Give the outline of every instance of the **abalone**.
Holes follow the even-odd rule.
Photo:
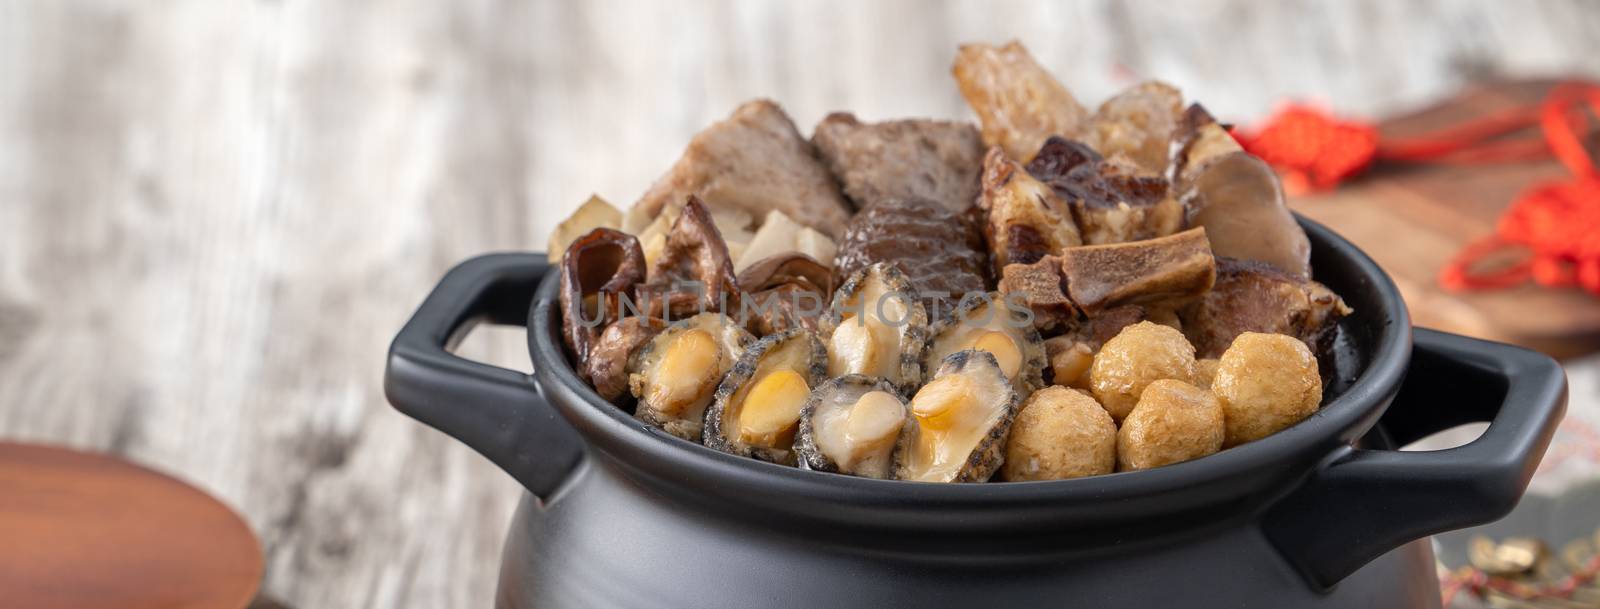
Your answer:
[[[627,370],[630,391],[638,400],[635,417],[675,436],[694,442],[701,442],[704,414],[725,374],[754,339],[749,333],[720,313],[702,313],[673,324],[652,339],[629,359]]]
[[[813,390],[825,377],[827,356],[824,346],[814,333],[803,329],[795,329],[762,338],[741,355],[718,387],[711,406],[705,416],[703,434],[705,445],[720,451],[776,463],[791,464],[795,461],[792,449],[802,410]]]
[[[993,355],[986,351],[964,350],[953,353],[942,361],[933,379],[921,388],[910,401],[913,424],[901,435],[895,451],[895,478],[927,482],[986,482],[998,469],[1004,461],[1003,449],[1011,425],[1019,409],[1020,400]]]
[[[846,375],[826,382],[813,391],[801,412],[798,437],[795,444],[800,466],[806,469],[879,479],[891,478],[894,452],[898,439],[909,424],[909,410],[895,388],[884,380],[860,375]]]
[[[852,274],[835,293],[829,310],[823,319],[819,333],[826,346],[828,358],[827,374],[831,379],[853,373],[886,380],[905,396],[922,382],[920,358],[927,332],[927,314],[905,275],[890,263],[875,263]]]
[[[923,370],[932,370],[952,354],[962,350],[975,349],[990,353],[1021,400],[1044,386],[1043,373],[1048,361],[1043,342],[1025,305],[1007,301],[1000,292],[991,292],[985,298],[967,298],[952,315],[934,324],[922,356]]]

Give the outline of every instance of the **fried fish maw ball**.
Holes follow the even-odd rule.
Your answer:
[[[1113,473],[1115,467],[1117,430],[1112,418],[1094,399],[1079,391],[1060,386],[1050,386],[1033,393],[1013,423],[1007,440],[1002,475],[1006,481],[1020,481],[1064,479]]]
[[[1220,360],[1213,358],[1205,358],[1196,361],[1196,368],[1195,385],[1204,389],[1210,389],[1216,374]]]
[[[1226,445],[1231,447],[1265,437],[1293,425],[1317,411],[1322,397],[1322,383],[1316,358],[1302,340],[1287,335],[1246,332],[1238,336],[1220,359],[1211,388],[1221,402],[1226,418]]]
[[[1182,381],[1162,379],[1150,383],[1129,415],[1123,422],[1117,436],[1117,466],[1119,471],[1143,470],[1185,461],[1216,453],[1222,448],[1225,434],[1224,413],[1218,399],[1210,392]]]
[[[1044,341],[1054,384],[1068,387],[1083,388],[1088,386],[1088,372],[1093,360],[1093,352],[1088,345],[1065,336],[1059,336]]]
[[[1177,329],[1145,321],[1128,326],[1104,344],[1095,356],[1089,372],[1089,387],[1094,396],[1116,421],[1122,421],[1134,407],[1146,387],[1156,380],[1169,379],[1191,383],[1196,375],[1195,349]]]

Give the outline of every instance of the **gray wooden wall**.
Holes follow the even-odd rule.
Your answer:
[[[109,451],[171,471],[242,510],[268,553],[264,593],[295,607],[485,607],[491,602],[500,539],[518,491],[512,482],[468,449],[391,411],[379,382],[388,339],[448,264],[479,252],[541,248],[551,226],[592,192],[627,205],[671,162],[692,133],[748,97],[767,96],[784,103],[805,132],[830,109],[852,109],[865,118],[966,115],[947,70],[958,41],[1020,39],[1091,105],[1140,76],[1168,79],[1230,120],[1259,116],[1285,97],[1315,98],[1352,115],[1376,115],[1426,102],[1474,79],[1498,75],[1600,73],[1600,3],[1580,1],[1188,2],[584,2],[82,1],[0,0],[0,436]],[[497,331],[467,346],[473,355],[526,367],[517,334]]]

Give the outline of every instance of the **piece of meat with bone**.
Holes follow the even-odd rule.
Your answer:
[[[1088,118],[1088,112],[1049,72],[1039,65],[1020,42],[1014,41],[999,47],[982,43],[961,45],[952,68],[959,90],[979,118],[984,143],[990,146],[1000,146],[1013,158],[1026,162],[1032,158],[1046,138],[1055,135],[1078,138]]]
[[[986,211],[984,232],[996,276],[1002,275],[1006,266],[1013,264],[1030,264],[1065,248],[1081,245],[1082,239],[1069,207],[1053,189],[1033,177],[999,148],[990,148],[984,162],[980,207]]]
[[[1202,297],[1212,286],[1216,276],[1213,259],[1203,230],[1195,229],[1167,237],[1130,243],[1067,248],[1058,256],[1048,256],[1033,264],[1011,264],[1005,268],[998,288],[1008,299],[1028,307],[1033,312],[1035,327],[1046,336],[1065,332],[1078,335],[1084,342],[1097,345],[1125,325],[1148,319],[1169,325],[1178,324],[1172,311]]]
[[[934,202],[923,199],[891,199],[878,202],[860,211],[851,221],[839,246],[834,265],[835,278],[845,278],[877,262],[892,263],[906,276],[919,297],[925,299],[941,299],[952,303],[968,293],[987,293],[989,267],[980,230],[970,222],[970,214],[953,212]],[[952,305],[941,306],[942,311],[949,311]]]
[[[1218,257],[1217,262],[1217,278],[1211,290],[1200,299],[1179,310],[1183,331],[1195,347],[1199,358],[1218,358],[1242,332],[1287,334],[1301,339],[1321,358],[1331,349],[1338,320],[1353,312],[1337,295],[1320,283],[1302,279],[1265,263]]]
[[[1074,327],[1080,314],[1067,295],[1066,279],[1061,270],[1061,259],[1056,256],[1047,256],[1030,264],[1013,263],[1004,267],[997,289],[1005,295],[1009,302],[1028,307],[1033,314],[1035,328],[1043,335],[1049,336]]]
[[[770,210],[779,210],[795,221],[837,238],[850,216],[850,208],[828,170],[817,160],[813,148],[798,132],[791,120],[777,104],[767,100],[754,100],[741,105],[728,119],[716,123],[697,134],[672,168],[643,195],[630,215],[654,218],[668,205],[681,205],[688,195],[698,195],[708,208],[738,210],[753,220],[765,217]]]
[[[984,147],[978,131],[971,123],[920,119],[895,120],[875,123],[862,123],[851,113],[832,113],[815,127],[812,142],[821,158],[843,187],[843,193],[860,209],[882,200],[921,198],[935,201],[952,211],[961,211],[972,205],[979,189],[978,178]]]
[[[1161,238],[1124,243],[1068,248],[1061,253],[1061,267],[1072,302],[1089,317],[1116,306],[1161,304],[1172,307],[1200,297],[1212,288],[1217,273],[1205,229],[1197,228]]]
[[[1206,227],[1217,255],[1267,263],[1302,280],[1310,277],[1309,240],[1288,209],[1278,176],[1268,164],[1242,150],[1227,132],[1197,103],[1186,111],[1174,140],[1174,158],[1171,173],[1189,225]]]
[[[1167,178],[1149,174],[1125,159],[1106,159],[1085,144],[1058,137],[1050,137],[1026,167],[1028,172],[1053,189],[1069,205],[1084,243],[1093,245],[1134,241],[1170,235],[1181,229],[1184,223],[1183,206],[1170,195]]]

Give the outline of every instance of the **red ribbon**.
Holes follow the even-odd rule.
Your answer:
[[[1233,132],[1245,149],[1278,168],[1285,176],[1285,187],[1292,195],[1332,188],[1379,162],[1477,164],[1510,162],[1555,157],[1574,175],[1570,180],[1539,183],[1521,193],[1499,220],[1494,234],[1465,246],[1441,271],[1437,280],[1449,290],[1469,290],[1511,287],[1532,281],[1548,287],[1578,286],[1600,296],[1600,169],[1582,142],[1592,128],[1584,107],[1600,118],[1600,85],[1564,82],[1539,103],[1495,113],[1417,138],[1381,140],[1374,124],[1338,119],[1321,109],[1300,105],[1285,106],[1259,130]],[[1538,125],[1543,137],[1507,139],[1502,137]]]

